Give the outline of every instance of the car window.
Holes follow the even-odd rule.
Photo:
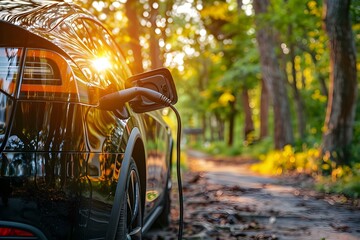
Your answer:
[[[88,49],[92,52],[92,49],[94,49],[93,42],[92,44],[91,38],[82,20],[81,19],[77,19],[73,21],[72,26],[72,27],[75,32],[77,36]]]
[[[111,84],[115,86],[117,90],[124,88],[124,84],[126,79],[130,76],[130,72],[127,66],[125,61],[113,39],[103,27],[95,22],[89,19],[79,19],[76,21],[82,21],[82,22],[86,29],[86,31],[82,31],[82,35],[79,35],[85,40],[84,44],[87,44],[93,53],[95,58],[93,61],[97,74],[100,79],[106,86]]]
[[[0,48],[0,89],[7,93],[11,95],[14,93],[15,87],[15,83],[17,79],[19,74],[20,64],[20,60],[22,49],[16,48]]]
[[[95,76],[92,70],[90,61],[93,57],[94,54],[91,52],[92,44],[90,38],[83,35],[85,28],[83,25],[78,24],[74,22],[69,23],[68,21],[63,21],[55,30],[61,37],[57,40],[66,52],[72,59],[76,65],[81,71],[81,73],[77,72],[78,80],[81,84],[88,85],[90,82],[92,86],[105,87],[100,85],[100,81],[97,76]],[[79,46],[79,42],[83,44],[82,46]],[[76,71],[76,67],[72,70]]]

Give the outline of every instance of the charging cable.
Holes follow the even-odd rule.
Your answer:
[[[180,210],[179,216],[179,220],[178,239],[182,240],[184,222],[183,221],[183,195],[182,188],[181,171],[180,156],[180,152],[181,130],[181,124],[182,126],[181,121],[180,115],[176,108],[172,105],[168,106],[172,109],[176,116],[178,125],[177,128],[177,143],[176,148],[177,153],[176,157],[177,157],[176,161],[177,175],[178,188],[179,200],[179,212]]]
[[[181,143],[180,145],[181,137],[181,118],[179,113],[176,108],[172,105],[170,100],[162,94],[156,91],[152,90],[148,88],[138,87],[133,87],[126,89],[120,91],[103,96],[100,100],[99,107],[105,110],[113,110],[119,108],[119,104],[129,102],[139,96],[143,96],[152,101],[163,105],[172,109],[176,116],[178,125],[177,128],[177,143],[176,147],[177,155],[176,163],[177,173],[178,191],[179,197],[179,219],[178,240],[182,240],[184,220],[183,222],[183,200],[182,183],[181,176],[180,151]]]

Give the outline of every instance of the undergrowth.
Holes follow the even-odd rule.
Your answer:
[[[260,141],[250,145],[245,145],[243,142],[232,145],[234,146],[228,146],[227,142],[221,141],[217,141],[211,142],[211,141],[203,143],[204,142],[197,142],[188,144],[189,147],[206,153],[210,155],[223,156],[240,156],[238,155],[245,156],[256,157],[261,154],[265,154],[274,148],[272,138],[268,137],[263,139]]]
[[[263,174],[278,175],[292,173],[305,174],[311,176],[316,181],[316,189],[327,193],[335,193],[344,194],[350,197],[356,198],[360,197],[360,163],[351,163],[350,165],[338,166],[327,157],[322,157],[318,148],[311,148],[300,151],[296,151],[292,146],[288,145],[282,150],[272,150],[265,154],[260,155],[260,162],[252,166],[252,170]]]

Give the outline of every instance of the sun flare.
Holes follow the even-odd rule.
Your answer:
[[[95,69],[100,72],[108,69],[111,68],[111,63],[108,58],[104,57],[100,57],[95,59],[92,61],[92,64]]]

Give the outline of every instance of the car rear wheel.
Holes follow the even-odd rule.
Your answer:
[[[130,239],[134,240],[138,239],[142,239],[142,224],[143,226],[141,203],[141,190],[139,174],[136,165],[135,161],[132,159],[130,164],[126,182],[126,186],[123,203],[121,207],[120,213],[120,217],[118,226],[116,239]]]

